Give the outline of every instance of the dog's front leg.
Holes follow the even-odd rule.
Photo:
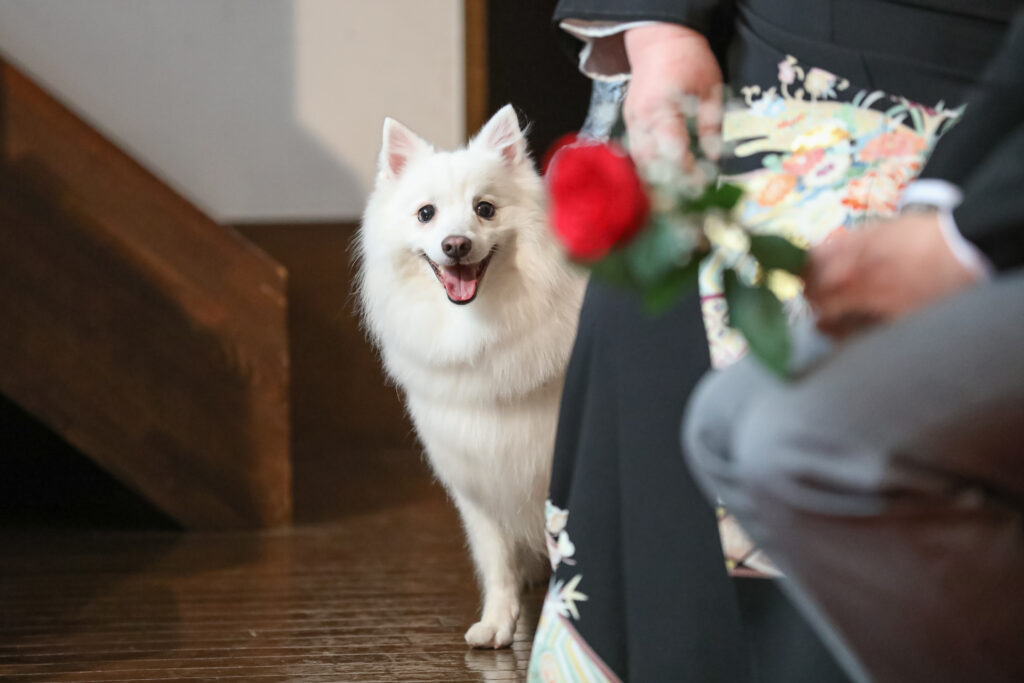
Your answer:
[[[501,648],[511,645],[520,609],[519,596],[521,579],[518,572],[514,539],[508,531],[504,530],[474,504],[461,496],[456,496],[456,501],[465,525],[473,557],[482,586],[484,600],[481,619],[469,628],[465,635],[468,645],[477,648]]]

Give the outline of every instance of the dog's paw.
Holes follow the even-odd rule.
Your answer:
[[[466,642],[473,648],[489,648],[498,649],[510,646],[514,637],[516,623],[514,619],[508,620],[481,620],[469,628],[465,635]]]

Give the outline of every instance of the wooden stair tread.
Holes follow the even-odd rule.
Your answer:
[[[9,65],[0,65],[0,390],[186,527],[213,528],[278,525],[291,519],[286,270],[232,229],[218,225]]]

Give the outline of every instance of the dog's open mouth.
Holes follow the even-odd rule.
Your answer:
[[[425,258],[445,290],[450,302],[461,305],[467,304],[474,300],[492,257],[496,250],[496,246],[484,259],[475,263],[459,263],[449,266],[441,266],[437,264],[424,254]]]

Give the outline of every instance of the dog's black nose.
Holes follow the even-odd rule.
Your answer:
[[[461,259],[468,255],[472,248],[472,242],[467,237],[451,235],[442,240],[442,249],[445,255],[453,259]]]

